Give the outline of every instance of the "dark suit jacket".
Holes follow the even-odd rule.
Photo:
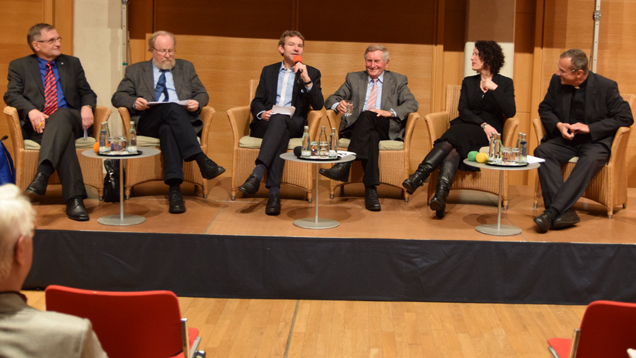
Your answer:
[[[321,89],[321,74],[319,70],[311,66],[307,66],[308,74],[313,84],[311,90],[307,91],[305,87],[300,80],[300,75],[296,74],[292,96],[292,104],[295,108],[295,112],[292,118],[300,122],[300,118],[306,126],[307,115],[311,107],[315,110],[321,110],[324,104],[324,100]],[[250,125],[251,130],[255,124],[260,120],[256,117],[260,112],[272,109],[276,102],[278,79],[278,75],[281,65],[281,61],[263,68],[258,86],[255,93],[255,96],[251,103],[251,110],[254,118]]]
[[[4,96],[4,100],[7,105],[15,107],[18,111],[22,127],[32,126],[28,116],[29,111],[36,109],[43,112],[45,101],[43,83],[36,55],[31,55],[12,61],[9,66],[8,75],[8,89]],[[59,73],[61,86],[67,103],[69,107],[78,110],[85,105],[96,106],[96,95],[91,88],[86,79],[84,71],[79,59],[75,57],[62,54],[55,59]]]
[[[152,60],[131,65],[126,69],[125,76],[120,83],[116,91],[113,95],[111,100],[113,107],[126,107],[131,114],[131,118],[137,123],[142,112],[132,108],[137,98],[141,97],[150,102],[155,101],[155,91],[153,73]],[[198,134],[203,126],[200,116],[200,109],[208,104],[209,97],[205,88],[199,79],[192,63],[186,60],[176,59],[175,67],[171,70],[173,76],[175,87],[179,100],[193,99],[199,102],[199,110],[192,112],[187,112],[190,116],[190,121]]]
[[[392,118],[390,122],[389,137],[393,140],[403,140],[406,120],[411,112],[417,111],[418,107],[418,103],[408,88],[408,80],[406,76],[389,71],[385,71],[382,89],[381,109],[388,110],[392,109],[396,112],[397,116]],[[348,122],[342,121],[340,127],[341,131],[355,123],[363,109],[368,83],[368,75],[366,71],[347,73],[345,82],[335,93],[328,97],[326,104],[326,108],[331,108],[334,104],[344,100],[351,100],[353,104],[353,113]]]
[[[495,128],[497,132],[502,133],[505,120],[515,116],[516,112],[516,108],[514,94],[514,87],[512,79],[498,74],[493,75],[492,81],[499,86],[493,91],[482,92],[480,87],[481,75],[477,75],[464,78],[462,85],[460,98],[458,106],[459,117],[453,120],[451,124],[466,123],[481,125],[484,121]]]
[[[616,82],[589,71],[586,87],[585,110],[585,118],[584,123],[588,125],[590,130],[590,136],[592,141],[604,143],[609,150],[618,127],[633,125],[633,119],[631,109],[628,103],[620,96]],[[561,134],[556,127],[558,122],[569,123],[571,99],[574,89],[571,85],[562,85],[559,76],[553,75],[546,95],[543,101],[539,106],[539,114],[547,133],[541,142],[554,138],[562,138]]]

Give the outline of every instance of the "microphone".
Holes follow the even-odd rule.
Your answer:
[[[298,157],[299,159],[301,156],[302,150],[301,146],[296,146],[293,150],[294,155]]]
[[[303,63],[303,60],[301,55],[295,55],[293,59],[293,64],[295,65],[297,63]],[[302,70],[300,68],[298,71],[299,74],[302,74]]]

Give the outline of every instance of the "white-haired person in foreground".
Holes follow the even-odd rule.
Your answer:
[[[43,312],[28,306],[26,302],[26,297],[19,292],[30,270],[32,262],[35,213],[28,199],[22,195],[18,187],[12,184],[0,185],[0,357],[46,357],[50,358],[91,357],[107,357],[95,333],[89,320],[54,312]]]

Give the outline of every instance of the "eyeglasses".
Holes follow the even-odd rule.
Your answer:
[[[567,70],[564,70],[557,66],[557,68],[560,74],[564,74],[568,72]],[[568,70],[573,73],[577,71],[578,70]]]
[[[173,54],[177,51],[175,49],[171,49],[167,50],[163,49],[158,49],[154,48],[155,51],[163,55],[167,53],[168,54]]]
[[[56,43],[56,42],[60,42],[61,43],[62,38],[60,37],[56,37],[58,38],[52,38],[48,40],[41,40],[37,41],[36,39],[36,42],[41,43],[46,43],[50,45],[52,45]]]

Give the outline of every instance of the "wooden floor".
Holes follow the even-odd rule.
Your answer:
[[[183,317],[187,317],[190,326],[200,328],[201,346],[209,357],[290,357],[421,357],[444,358],[465,357],[552,358],[547,349],[547,339],[553,337],[570,337],[574,328],[579,327],[585,306],[475,304],[404,302],[250,300],[183,297],[179,299]],[[39,309],[45,310],[44,293],[25,291],[29,304]]]
[[[318,301],[194,298],[180,297],[182,315],[188,318],[191,326],[201,329],[202,345],[209,357],[514,357],[550,358],[546,340],[552,337],[570,337],[573,329],[579,326],[585,306],[480,304],[411,302]],[[192,197],[193,187],[183,186],[188,211],[181,215],[168,214],[167,189],[161,182],[140,185],[131,199],[125,203],[125,213],[146,216],[146,223],[128,227],[107,227],[96,222],[97,217],[119,213],[119,204],[98,202],[94,189],[86,201],[91,217],[91,221],[80,223],[65,218],[60,186],[51,186],[45,198],[36,205],[39,229],[277,236],[416,239],[421,240],[479,240],[543,242],[636,243],[636,211],[632,207],[618,208],[612,220],[607,219],[604,208],[584,199],[575,205],[583,221],[574,228],[538,234],[531,219],[542,211],[532,208],[532,188],[528,186],[510,186],[510,209],[502,216],[502,223],[521,227],[523,234],[507,237],[486,236],[473,229],[480,224],[497,222],[497,196],[471,191],[459,191],[450,193],[447,217],[439,221],[426,205],[424,186],[406,204],[396,188],[379,187],[382,212],[376,213],[364,210],[363,188],[355,185],[348,187],[346,196],[329,199],[327,180],[320,181],[319,216],[340,220],[340,226],[334,229],[312,231],[295,227],[293,220],[314,215],[314,204],[302,200],[303,193],[293,188],[283,187],[282,214],[276,217],[265,216],[266,191],[262,188],[257,197],[230,199],[230,178],[210,181],[211,191],[207,199]],[[44,298],[42,292],[27,292],[30,304],[44,310]],[[636,189],[629,189],[630,203],[636,199]]]
[[[66,219],[60,185],[51,185],[45,197],[35,205],[38,214],[37,227],[41,229],[205,234],[310,237],[379,238],[429,240],[470,240],[544,242],[636,243],[636,235],[631,235],[636,229],[636,206],[617,207],[613,220],[607,219],[605,207],[582,198],[575,206],[582,220],[575,228],[538,234],[532,219],[544,209],[533,209],[533,189],[529,186],[510,186],[510,207],[502,216],[502,224],[517,226],[524,231],[520,235],[501,237],[484,235],[473,229],[478,225],[497,222],[497,196],[490,194],[467,190],[451,191],[448,201],[446,218],[439,220],[426,204],[426,185],[418,190],[408,203],[401,199],[398,188],[379,186],[382,212],[371,212],[364,209],[363,187],[359,183],[347,186],[346,195],[329,199],[328,180],[320,180],[319,216],[338,220],[341,224],[337,228],[324,230],[306,230],[293,225],[294,220],[314,216],[314,204],[303,200],[303,191],[287,186],[282,187],[282,214],[276,217],[266,216],[264,210],[268,195],[264,187],[255,197],[243,197],[240,192],[235,201],[230,200],[230,178],[223,177],[219,180],[211,180],[209,198],[194,197],[194,186],[183,184],[187,210],[185,214],[173,215],[168,213],[167,188],[162,182],[151,182],[136,187],[132,198],[124,203],[124,213],[144,216],[147,220],[140,225],[121,227],[105,226],[96,222],[100,216],[119,214],[119,204],[99,202],[95,189],[90,188],[89,199],[85,200],[91,219],[87,222],[77,222]],[[636,187],[628,190],[630,203],[636,202]]]

